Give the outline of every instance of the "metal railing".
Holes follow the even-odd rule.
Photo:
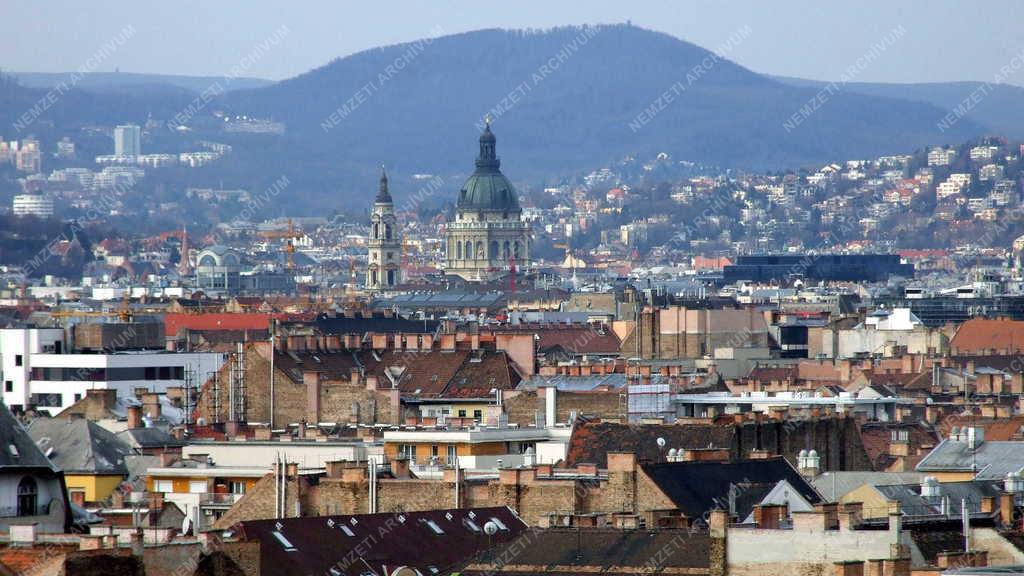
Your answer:
[[[10,506],[0,507],[0,517],[6,518],[40,516],[44,516],[48,515],[48,507],[44,505],[39,505],[27,510],[17,506]]]

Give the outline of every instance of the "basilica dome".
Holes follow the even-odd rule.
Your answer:
[[[477,210],[515,212],[521,211],[515,190],[511,183],[500,171],[500,163],[495,150],[496,140],[488,121],[480,138],[480,153],[476,160],[476,170],[466,181],[460,191],[457,202],[457,210]]]

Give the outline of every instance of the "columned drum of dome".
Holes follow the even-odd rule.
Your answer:
[[[446,272],[471,281],[483,281],[499,276],[513,267],[522,268],[529,265],[529,227],[521,218],[522,211],[514,187],[500,170],[500,161],[496,153],[496,140],[488,121],[479,140],[479,151],[474,172],[461,188],[457,199],[455,220],[446,226]]]

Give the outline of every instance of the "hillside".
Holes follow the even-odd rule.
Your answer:
[[[270,85],[272,81],[258,78],[236,77],[229,83],[224,82],[223,78],[206,76],[190,76],[118,72],[114,73],[94,72],[79,76],[75,82],[79,89],[97,92],[123,91],[143,86],[164,86],[184,89],[193,92],[201,92],[215,82],[219,82],[228,90],[260,87]],[[22,85],[29,88],[49,89],[62,82],[71,83],[72,72],[59,73],[7,72]]]
[[[472,170],[478,129],[484,115],[491,111],[507,175],[521,183],[578,174],[630,156],[645,160],[665,151],[675,159],[736,168],[780,170],[829,161],[909,152],[930,144],[955,143],[994,131],[992,125],[966,118],[944,133],[935,126],[948,109],[898,94],[863,94],[844,89],[834,95],[795,129],[787,132],[783,124],[818,94],[816,86],[798,86],[753,72],[697,46],[665,34],[625,25],[531,31],[483,30],[369,50],[335,60],[300,76],[269,85],[228,92],[190,116],[190,140],[207,138],[233,145],[232,157],[205,171],[192,173],[190,185],[224,185],[258,189],[286,173],[292,183],[292,209],[309,212],[351,196],[370,198],[379,164],[386,164],[394,176],[397,197],[412,192],[411,173],[440,174],[450,179],[441,194],[452,198],[459,179]],[[28,130],[45,138],[76,134],[77,127],[168,119],[193,105],[203,79],[123,74],[105,74],[62,95]],[[11,123],[45,95],[44,89],[0,81],[0,135],[12,137]],[[221,111],[282,121],[288,129],[284,135],[227,134],[214,114]],[[148,149],[156,151],[184,146],[177,135],[164,131],[149,136]],[[675,95],[649,122],[637,121],[667,90]],[[53,81],[41,75],[27,80],[37,87]]]
[[[986,87],[980,82],[952,82],[903,84],[897,83],[870,83],[852,82],[843,86],[846,90],[853,93],[899,99],[931,104],[948,112],[964,105],[965,117],[988,128],[993,133],[1012,138],[1024,139],[1024,88],[1006,84],[991,84]],[[773,77],[778,81],[796,86],[820,88],[828,83],[822,81],[785,77]],[[981,101],[964,104],[977,89]]]
[[[648,157],[664,150],[677,158],[745,168],[785,168],[807,163],[912,150],[926,144],[959,141],[987,130],[974,122],[964,121],[943,134],[934,125],[946,112],[930,104],[852,93],[837,93],[797,129],[787,133],[782,123],[817,94],[815,88],[791,86],[721,59],[693,83],[686,83],[686,74],[711,54],[707,50],[664,34],[624,25],[600,27],[588,41],[576,27],[541,32],[486,30],[437,38],[428,44],[403,44],[358,53],[270,87],[228,93],[223,101],[237,113],[272,117],[288,124],[289,135],[315,158],[324,153],[358,164],[387,162],[406,172],[445,172],[471,169],[476,122],[511,93],[519,93],[518,102],[494,120],[501,153],[512,176],[592,167],[625,155]],[[676,99],[639,130],[631,130],[630,123],[678,80],[685,86]],[[537,73],[548,59],[575,41],[579,49],[551,73],[536,81]],[[411,52],[416,54],[402,70],[381,82],[379,74]],[[329,115],[348,104],[350,111],[331,129]],[[366,97],[354,105],[349,99],[360,93]]]

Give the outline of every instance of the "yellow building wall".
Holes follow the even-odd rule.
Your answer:
[[[862,517],[868,519],[887,518],[889,511],[889,502],[873,485],[865,484],[840,497],[839,501],[844,504],[858,502],[862,504]]]
[[[207,482],[207,477],[197,477],[193,478],[149,476],[147,479],[147,491],[154,491],[156,481],[161,480],[168,480],[172,482],[173,490],[174,493],[190,493],[190,482],[194,480]],[[245,484],[247,492],[254,487],[258,479],[247,477],[235,478],[237,477],[225,477],[215,479],[219,482],[229,486],[231,482],[241,482]],[[215,488],[208,485],[208,491],[213,491]]]
[[[399,446],[407,445],[416,447],[416,464],[423,464],[428,463],[432,454],[432,447],[436,446],[440,463],[446,463],[447,449],[448,443],[420,442],[404,442],[400,443],[385,443],[384,452],[387,459],[392,460],[399,457]],[[506,453],[506,442],[487,442],[474,444],[462,443],[456,443],[456,454],[460,456],[493,455],[501,455]]]
[[[65,481],[68,491],[84,491],[86,502],[95,502],[102,501],[109,497],[123,480],[122,476],[118,475],[84,475],[66,474]]]
[[[940,483],[947,482],[955,482],[970,481],[974,479],[976,475],[976,472],[928,472],[927,474],[936,478]]]

